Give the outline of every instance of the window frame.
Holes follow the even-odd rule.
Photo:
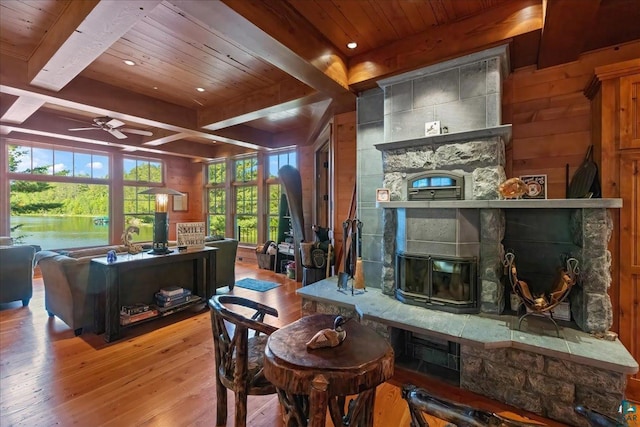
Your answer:
[[[278,170],[283,165],[288,163],[297,168],[298,154],[296,147],[288,147],[276,151],[260,152],[212,160],[206,164],[205,171],[204,195],[207,205],[207,227],[211,232],[211,208],[210,191],[215,188],[226,191],[225,209],[226,229],[225,236],[231,236],[237,239],[241,245],[248,246],[274,239],[277,235],[277,227],[269,227],[274,218],[279,218],[279,201],[282,190],[279,178],[271,175],[270,166],[273,162],[273,156],[277,159],[276,166]],[[257,196],[257,241],[243,242],[238,233],[237,225],[238,217],[237,192],[239,187],[247,186],[256,186]],[[257,158],[257,172],[254,179],[235,180],[237,176],[236,169],[236,161],[244,161],[251,158]],[[209,179],[209,166],[217,163],[224,163],[226,170],[226,181],[222,183],[212,183]],[[274,186],[278,186],[278,199],[274,206],[274,210],[270,209],[270,192]],[[254,215],[239,214],[245,217]]]
[[[209,235],[219,235],[224,236],[228,235],[229,221],[228,215],[229,209],[228,185],[229,169],[227,159],[216,159],[206,164],[205,183],[205,197],[206,207],[205,211],[207,228]],[[224,168],[222,182],[212,182],[210,178],[210,167],[220,165]],[[220,216],[224,217],[224,224],[223,229],[219,230],[213,227],[211,221],[212,217],[218,217]],[[213,205],[211,200],[212,192],[218,192],[222,194],[222,202],[215,204],[214,210],[211,209]]]

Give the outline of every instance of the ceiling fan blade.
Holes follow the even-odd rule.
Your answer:
[[[95,127],[87,127],[85,128],[72,128],[67,130],[70,131],[75,131],[92,130],[96,130],[101,128]]]
[[[120,139],[125,139],[128,137],[117,129],[106,129],[109,133],[113,135],[117,138]]]
[[[133,129],[129,128],[120,128],[119,131],[123,132],[145,136],[152,136],[153,134],[152,132],[144,130]]]
[[[105,123],[105,125],[113,129],[113,128],[117,128],[123,126],[125,123],[119,120],[115,119],[110,119],[109,121]]]

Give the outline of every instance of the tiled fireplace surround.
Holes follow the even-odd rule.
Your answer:
[[[611,304],[608,296],[610,256],[607,247],[611,229],[608,208],[620,207],[620,200],[498,200],[497,186],[504,180],[505,144],[510,143],[511,125],[501,125],[501,87],[508,70],[507,48],[502,46],[379,82],[380,89],[361,94],[358,100],[358,212],[363,224],[363,262],[368,292],[353,296],[337,291],[334,277],[301,289],[304,313],[331,312],[357,316],[394,342],[397,331],[408,331],[460,343],[460,386],[500,401],[573,425],[585,425],[572,409],[577,404],[582,404],[613,415],[623,398],[627,374],[636,372],[639,367],[619,341],[605,341],[593,335],[608,330],[612,322]],[[395,256],[397,251],[429,255],[478,257],[479,315],[454,314],[403,304],[395,299]],[[541,284],[551,283],[562,256],[568,254],[580,260],[581,285],[570,292],[572,316],[577,327],[563,326],[560,339],[553,330],[538,329],[535,321],[518,331],[516,317],[502,315],[506,295],[502,278],[504,246],[514,250],[519,272]],[[407,201],[406,180],[426,170],[451,171],[465,175],[464,201],[424,202]],[[437,120],[449,129],[447,134],[424,137],[424,123]],[[375,204],[375,189],[383,187],[391,190],[391,202]]]

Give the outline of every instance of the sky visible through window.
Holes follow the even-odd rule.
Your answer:
[[[17,157],[17,168],[16,172],[23,173],[41,167],[47,167],[47,174],[54,175],[67,171],[67,176],[101,178],[108,178],[109,170],[109,161],[107,156],[87,153],[20,146],[18,149],[26,154]]]

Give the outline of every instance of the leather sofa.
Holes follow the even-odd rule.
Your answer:
[[[92,329],[94,322],[94,309],[96,290],[91,288],[89,279],[91,259],[98,257],[105,256],[109,250],[115,250],[122,253],[126,249],[122,246],[107,246],[63,252],[43,251],[36,252],[35,261],[40,268],[45,289],[45,308],[50,316],[56,316],[73,329],[76,336],[88,329]]]
[[[90,287],[90,263],[93,258],[106,256],[107,252],[112,249],[119,253],[125,253],[127,249],[123,246],[106,246],[61,252],[46,251],[36,252],[35,261],[39,266],[41,271],[45,289],[45,308],[50,316],[56,316],[67,324],[77,336],[90,329],[94,328],[95,298],[98,291]],[[208,241],[205,245],[220,248],[216,253],[216,279],[217,287],[229,286],[231,289],[235,283],[235,260],[238,242],[233,239]]]
[[[0,303],[6,303],[14,301],[21,300],[23,307],[28,305],[33,293],[32,283],[35,248],[29,245],[9,245],[5,246],[0,246]]]

